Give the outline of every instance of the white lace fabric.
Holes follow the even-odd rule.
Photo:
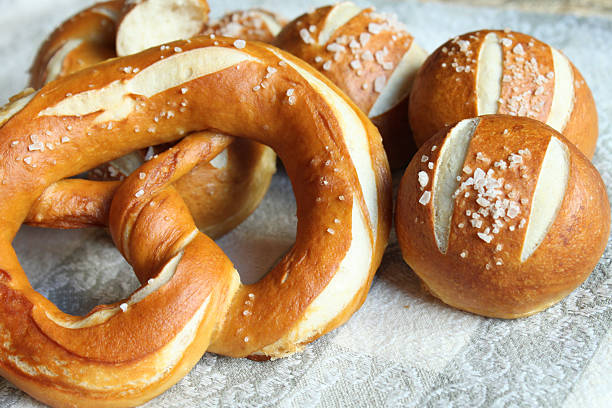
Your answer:
[[[604,407],[612,402],[612,250],[610,244],[588,281],[557,305],[532,317],[510,321],[483,318],[449,308],[423,292],[414,274],[403,262],[396,241],[393,237],[365,304],[346,325],[316,341],[302,353],[280,360],[262,363],[207,354],[182,381],[145,406],[149,407],[250,407],[273,406],[289,407],[320,406],[357,407],[393,406],[410,407]],[[612,42],[612,19],[549,14],[532,14],[516,11],[411,1],[371,0],[380,11],[397,13],[423,47],[431,51],[452,36],[481,28],[505,28],[528,33],[562,50],[582,72],[596,99],[599,115],[600,138],[593,162],[603,176],[610,196],[612,183],[612,95],[609,46]],[[118,301],[137,287],[137,281],[103,230],[53,231],[23,227],[14,243],[32,285],[68,313],[85,313],[97,304]],[[0,100],[4,101],[27,85],[27,71],[40,43],[62,20],[93,2],[80,0],[41,0],[34,2],[0,0]],[[281,170],[274,178],[270,192],[254,215],[221,242],[239,268],[254,258],[259,269],[272,265],[293,241],[295,225],[295,205],[287,176]],[[330,1],[320,0],[307,5],[300,1],[209,1],[214,18],[230,10],[259,6],[291,18]],[[41,405],[0,378],[0,407],[29,407]]]

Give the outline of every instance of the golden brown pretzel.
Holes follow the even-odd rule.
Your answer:
[[[36,88],[48,81],[64,76],[117,55],[122,56],[165,42],[181,38],[188,38],[198,33],[207,20],[208,6],[204,0],[145,0],[136,2],[117,1],[97,4],[79,13],[62,24],[41,48],[32,70],[31,82]],[[263,145],[244,140],[238,140],[211,162],[202,162],[177,182],[176,187],[186,202],[200,229],[212,237],[221,236],[238,225],[255,210],[266,192],[276,168],[276,157],[271,149]],[[149,147],[104,164],[90,171],[88,177],[99,180],[122,180],[160,149]],[[160,112],[157,121],[164,121],[184,109],[182,101]],[[50,222],[37,222],[38,225],[59,226]],[[122,67],[128,71],[132,67]]]
[[[373,8],[361,8],[350,2],[342,2],[331,6],[321,7],[290,22],[279,34],[274,44],[308,62],[329,78],[347,94],[372,120],[379,129],[392,168],[398,168],[407,163],[417,150],[412,138],[407,115],[409,95],[416,72],[426,58],[426,52],[416,44],[413,38],[394,17],[375,12]]]
[[[378,132],[362,112],[328,81],[304,62],[270,46],[231,39],[198,38],[169,44],[172,53],[155,48],[136,55],[116,59],[66,77],[10,104],[0,114],[0,195],[0,325],[0,373],[35,398],[53,405],[124,406],[141,403],[164,391],[184,375],[206,350],[231,356],[281,357],[301,349],[304,345],[344,322],[363,302],[386,245],[390,224],[391,199],[389,170]],[[146,163],[125,182],[114,195],[108,223],[117,246],[133,266],[144,286],[128,299],[95,309],[86,317],[67,316],[31,288],[10,243],[40,195],[66,178],[147,145],[173,142],[181,129],[187,134],[212,128],[269,144],[278,152],[292,181],[297,203],[297,239],[289,253],[256,285],[242,285],[230,262],[209,238],[198,232],[172,183],[203,157],[210,158],[228,139],[195,136]],[[155,122],[154,117],[169,103],[186,100],[186,111],[165,122]],[[78,209],[99,215],[98,200],[89,207],[76,199]],[[255,89],[273,66],[278,73],[268,78],[268,88]],[[121,70],[124,66],[138,67],[138,73]],[[295,99],[287,99],[290,88]]]
[[[114,0],[99,3],[80,12],[64,22],[55,30],[41,46],[30,70],[30,86],[36,89],[51,81],[95,64],[115,56],[115,36],[118,17],[123,4],[123,0]]]
[[[516,32],[496,30],[481,30],[455,37],[442,45],[430,55],[416,77],[410,99],[409,114],[415,140],[419,146],[440,129],[460,120],[486,114],[504,114],[529,117],[545,123],[561,133],[581,150],[587,157],[592,158],[598,136],[597,112],[592,94],[580,73],[572,63],[558,50],[528,35]]]
[[[398,238],[404,258],[433,294],[449,305],[481,315],[505,318],[515,318],[536,313],[560,301],[585,280],[594,268],[605,248],[610,230],[610,206],[603,181],[594,166],[574,145],[553,129],[533,119],[503,115],[487,115],[474,119],[466,119],[441,131],[423,145],[408,167],[402,180],[397,198],[396,223]]]

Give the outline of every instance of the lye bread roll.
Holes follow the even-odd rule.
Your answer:
[[[287,22],[285,19],[278,15],[269,11],[261,9],[251,9],[247,10],[241,10],[228,13],[217,21],[207,25],[202,32],[203,36],[213,34],[217,36],[234,37],[252,41],[261,41],[271,43]]]
[[[430,55],[417,75],[410,98],[409,115],[416,144],[420,146],[440,129],[460,120],[486,114],[504,114],[529,117],[545,123],[561,133],[589,158],[593,156],[598,135],[597,112],[591,92],[579,71],[560,51],[528,35],[511,31],[481,30],[456,37],[445,43]]]
[[[366,113],[379,129],[391,167],[396,168],[408,162],[416,149],[412,140],[407,115],[408,97],[416,72],[426,58],[426,52],[415,43],[413,38],[395,18],[376,12],[371,8],[362,9],[349,1],[330,6],[323,7],[301,16],[287,25],[276,38],[275,44],[309,63],[329,78],[353,100],[360,109]]]
[[[538,121],[504,115],[489,115],[478,118],[462,120],[452,127],[442,130],[424,144],[408,166],[400,185],[396,210],[396,228],[404,259],[421,279],[432,294],[451,306],[481,315],[504,318],[514,318],[533,314],[555,304],[583,282],[593,269],[604,250],[610,231],[610,206],[601,176],[587,158],[558,132]]]

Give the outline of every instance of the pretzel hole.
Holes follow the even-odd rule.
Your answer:
[[[80,316],[87,314],[98,305],[112,304],[127,298],[131,293],[138,289],[140,285],[131,267],[124,259],[116,248],[107,232],[101,228],[92,228],[76,230],[57,230],[23,226],[14,240],[14,247],[20,261],[33,288],[53,303],[63,312],[71,315]]]

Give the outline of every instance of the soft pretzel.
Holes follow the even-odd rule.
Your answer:
[[[78,13],[61,24],[48,38],[41,46],[30,70],[30,86],[37,90],[51,81],[116,56],[115,49],[115,41],[116,25],[124,0],[115,0],[96,4]]]
[[[561,133],[589,158],[593,156],[598,136],[598,124],[595,103],[589,88],[578,70],[560,51],[528,35],[510,31],[482,30],[455,37],[441,46],[429,56],[415,79],[409,107],[410,121],[416,143],[420,146],[439,129],[463,119],[494,113],[531,117],[545,123]]]
[[[350,2],[344,2],[331,6],[322,7],[299,17],[288,24],[273,43],[308,62],[329,78],[347,94],[372,120],[379,129],[392,168],[397,168],[407,163],[416,150],[410,131],[407,115],[409,94],[416,72],[426,58],[426,52],[416,44],[413,38],[394,17],[375,12],[372,8],[362,9]]]
[[[55,406],[127,406],[141,403],[166,390],[192,367],[206,350],[230,356],[281,357],[302,349],[304,345],[343,323],[362,304],[385,247],[389,231],[391,206],[390,174],[379,133],[363,113],[329,81],[301,60],[265,44],[232,39],[201,37],[169,44],[169,50],[156,48],[131,56],[115,59],[58,80],[36,92],[12,101],[0,114],[0,151],[4,159],[0,165],[0,300],[0,374],[37,399]],[[296,242],[283,259],[257,284],[242,285],[230,261],[210,239],[198,232],[173,184],[200,159],[209,159],[228,143],[227,136],[193,136],[143,165],[116,190],[107,217],[101,209],[104,199],[87,201],[87,193],[96,189],[94,181],[64,179],[142,147],[175,141],[182,130],[186,134],[212,129],[269,144],[283,161],[295,193],[298,219]],[[97,307],[85,317],[68,316],[31,288],[10,244],[38,198],[59,184],[80,183],[86,193],[75,201],[55,190],[68,204],[64,214],[108,218],[112,237],[144,285],[124,301]],[[153,120],[170,103],[186,102],[186,110],[162,122]],[[116,182],[107,182],[99,190],[117,189]],[[275,67],[275,75],[266,76]]]
[[[234,11],[226,14],[217,21],[206,26],[202,32],[203,36],[213,34],[217,36],[234,37],[254,41],[261,41],[271,43],[285,25],[287,21],[279,15],[263,9],[251,9],[247,10]]]
[[[40,49],[33,68],[31,84],[36,87],[52,80],[72,73],[117,55],[124,56],[164,42],[193,36],[203,29],[204,24],[207,20],[208,6],[204,0],[144,0],[136,2],[114,2],[97,4],[79,13],[62,24]],[[177,182],[175,186],[186,202],[200,229],[212,237],[221,236],[238,225],[255,210],[265,194],[276,168],[276,157],[271,149],[263,145],[245,140],[237,140],[211,162],[202,162]],[[144,161],[164,149],[149,147],[143,150],[134,152],[93,169],[88,173],[88,177],[99,180],[121,180],[138,168]],[[179,103],[161,112],[157,120],[165,121],[184,108]],[[47,220],[36,225],[58,226]],[[133,67],[122,67],[127,71]]]
[[[396,223],[398,238],[404,258],[432,294],[451,306],[485,316],[513,318],[529,315],[547,308],[565,297],[588,277],[605,249],[610,229],[610,208],[604,184],[597,170],[581,152],[558,132],[536,120],[504,115],[488,115],[475,119],[466,119],[440,132],[423,145],[406,170],[397,196]]]

